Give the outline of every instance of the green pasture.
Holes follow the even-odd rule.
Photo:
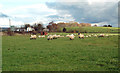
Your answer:
[[[100,38],[96,37],[92,37],[81,39],[80,39],[76,36],[74,40],[69,40],[69,38],[65,37],[64,38],[60,38],[48,41],[47,38],[48,37],[42,38],[38,38],[35,40],[31,40],[29,39],[30,35],[19,35],[14,36],[3,36],[2,39],[2,52],[3,62],[2,60],[3,71],[113,71],[118,70],[118,35],[113,35],[109,37],[102,37]],[[48,33],[51,34],[58,34],[62,35],[71,34],[69,33]],[[89,34],[84,34],[87,35]]]
[[[66,27],[66,32],[78,31],[79,32],[94,32],[92,33],[96,32],[101,33],[105,33],[118,32],[120,31],[120,28],[114,27]],[[62,31],[63,29],[64,28],[59,29]]]

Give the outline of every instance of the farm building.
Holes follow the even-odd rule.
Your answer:
[[[30,31],[35,31],[35,29],[31,27],[28,27],[27,29],[28,33]]]
[[[14,30],[18,32],[25,31],[27,30],[23,28],[22,28],[17,28]]]

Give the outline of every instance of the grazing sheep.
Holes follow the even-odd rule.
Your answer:
[[[30,40],[35,39],[36,41],[37,36],[35,35],[31,35]]]
[[[50,34],[47,38],[47,40],[52,40],[53,38],[52,34],[51,36]]]
[[[69,34],[65,36],[67,37],[71,36],[69,35]]]
[[[108,34],[104,35],[108,37],[109,35]]]
[[[43,38],[45,38],[45,35],[42,35],[44,36],[40,36]]]
[[[87,35],[86,37],[88,37]]]
[[[38,37],[41,38],[40,34]]]
[[[96,33],[94,36],[97,37]]]
[[[37,37],[41,38],[45,38],[45,35],[41,36],[40,35]]]
[[[74,40],[74,36],[75,37],[72,33],[71,35],[69,35],[70,40]]]
[[[106,35],[103,34],[101,34],[97,37],[104,37]]]
[[[56,38],[64,37],[65,36],[55,35],[55,39]]]
[[[54,34],[55,35],[50,35],[46,38],[49,40],[56,39],[61,37],[65,37],[63,36],[62,36]]]
[[[81,40],[82,37],[84,40],[84,35],[83,34],[79,34],[78,36]]]
[[[61,36],[59,37],[63,37],[65,36]]]
[[[91,35],[88,35],[88,37],[91,37]]]
[[[60,38],[60,35],[55,36],[58,38]]]
[[[56,34],[54,36],[53,34],[53,39],[57,39],[58,38]]]
[[[107,34],[104,36],[109,37],[111,37]]]

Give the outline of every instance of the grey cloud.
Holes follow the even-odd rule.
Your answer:
[[[113,24],[111,25],[116,26],[115,24],[118,24],[118,9],[117,11],[118,7],[118,3],[114,2],[115,3],[111,2],[98,3],[94,3],[90,5],[86,2],[80,2],[76,3],[76,2],[71,3],[69,2],[65,3],[61,3],[57,2],[59,3],[46,3],[46,4],[49,8],[56,9],[60,15],[64,15],[65,13],[68,14],[72,15],[73,18],[77,21],[81,23],[81,22],[92,23],[96,23],[107,22],[109,24]]]

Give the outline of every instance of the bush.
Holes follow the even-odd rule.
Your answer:
[[[107,25],[103,25],[103,27],[107,27]]]
[[[112,27],[112,25],[108,25],[108,27]]]
[[[8,28],[7,35],[12,36],[15,34],[11,31],[10,32],[10,28],[9,30]]]
[[[66,32],[66,28],[63,28],[63,32]]]
[[[32,34],[35,35],[38,33],[36,31],[32,31]]]

